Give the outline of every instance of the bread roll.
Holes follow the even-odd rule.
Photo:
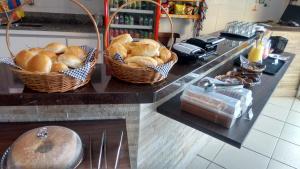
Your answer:
[[[81,47],[77,46],[70,46],[66,48],[65,53],[66,54],[70,54],[74,55],[78,57],[83,61],[86,59],[87,55],[83,49]]]
[[[153,44],[149,44],[141,42],[137,42],[131,47],[130,52],[133,56],[143,56],[150,57],[159,56],[159,48],[158,48],[154,45]]]
[[[35,55],[36,55],[40,52],[44,50],[41,48],[32,48],[28,50],[33,53]]]
[[[113,58],[115,57],[116,53],[117,53],[124,59],[127,55],[127,50],[122,44],[118,43],[113,43],[115,44],[110,45],[108,49],[109,56]]]
[[[140,42],[153,45],[157,47],[155,48],[159,49],[161,46],[158,42],[152,39],[144,39],[140,40]]]
[[[58,62],[59,62],[63,63],[69,67],[73,68],[77,68],[81,67],[83,63],[82,64],[82,60],[78,57],[74,55],[66,53],[61,55],[58,58]]]
[[[57,57],[59,56],[55,55],[57,54],[51,51],[43,50],[40,52],[39,51],[39,55],[44,55],[49,57],[52,61],[52,62],[56,62],[57,61]]]
[[[160,50],[160,57],[159,55],[160,59],[161,59],[165,62],[163,63],[166,63],[170,61],[172,55],[170,51],[165,47],[161,47]]]
[[[128,66],[135,68],[141,68],[144,67],[139,65],[139,64],[133,62],[129,62],[131,63],[128,63]]]
[[[59,62],[54,62],[56,63],[53,63],[51,70],[51,72],[63,72],[69,70],[68,66],[63,63]]]
[[[17,54],[15,60],[16,64],[22,68],[25,69],[27,69],[28,62],[35,56],[34,53],[27,50],[23,50]]]
[[[66,45],[59,43],[52,43],[48,44],[45,48],[45,50],[51,51],[57,54],[65,53],[64,52],[66,48]]]
[[[156,67],[158,64],[156,60],[150,57],[136,56],[132,56],[134,57],[130,57],[125,59],[125,63],[129,64],[130,63],[134,63],[144,67]]]
[[[133,41],[133,39],[130,34],[124,34],[120,35],[114,38],[111,42],[111,44],[118,43],[122,44],[123,46],[125,44]]]
[[[158,57],[154,57],[154,58],[158,63],[158,65],[163,65],[164,63],[164,61]]]
[[[44,55],[38,55],[34,57],[28,62],[28,64],[27,69],[32,72],[45,73],[49,73],[51,71],[52,63],[51,59],[48,56]]]

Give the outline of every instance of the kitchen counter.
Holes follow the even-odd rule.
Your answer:
[[[269,25],[271,25],[272,26],[267,28],[273,31],[279,31],[294,32],[300,32],[300,27],[294,27],[281,25],[273,23]]]
[[[200,74],[214,68],[228,57],[249,46],[253,40],[244,41],[224,40],[218,47],[217,54],[210,56],[207,61],[197,61],[199,62],[184,65],[180,64],[175,65],[170,72],[167,79],[156,84],[150,85],[132,84],[121,81],[106,74],[106,67],[102,64],[98,64],[92,78],[91,83],[77,90],[64,93],[39,93],[26,88],[10,70],[6,65],[0,65],[0,79],[8,79],[0,83],[0,106],[18,106],[41,105],[71,105],[94,104],[130,104],[153,103],[158,101],[173,92],[181,88],[185,84],[198,79],[201,78]],[[191,76],[191,74],[196,74],[199,76]]]
[[[253,39],[248,40],[232,39],[227,39],[218,46],[217,53],[208,58],[207,61],[200,61],[184,65],[180,64],[176,64],[171,71],[167,79],[162,82],[152,85],[140,85],[132,84],[120,81],[106,74],[106,66],[99,64],[96,68],[91,83],[77,90],[64,93],[55,93],[49,94],[32,91],[24,87],[14,74],[13,75],[7,66],[0,65],[0,79],[4,79],[0,84],[0,122],[5,122],[70,121],[74,121],[114,119],[125,119],[128,138],[128,142],[130,159],[130,164],[132,168],[185,168],[202,148],[209,142],[210,136],[216,136],[211,133],[203,132],[180,121],[161,114],[156,111],[157,107],[171,99],[183,90],[187,85],[191,84],[216,71],[223,70],[224,65],[242,53],[247,52],[253,43]]]
[[[180,93],[165,103],[158,107],[158,112],[166,116],[185,124],[219,139],[231,145],[241,148],[244,141],[251,129],[254,123],[263,109],[279,82],[282,78],[286,72],[293,60],[296,54],[286,53],[282,53],[283,56],[289,57],[289,60],[286,61],[284,66],[280,70],[279,72],[274,75],[263,74],[261,78],[261,83],[249,89],[252,90],[253,102],[251,106],[247,113],[246,113],[236,120],[235,124],[229,129],[223,127],[219,125],[200,118],[181,110],[180,105],[180,97],[182,93]],[[234,66],[233,60],[227,63],[221,68],[209,74],[208,76],[213,77],[224,74],[229,71],[231,71]],[[251,120],[247,120],[248,112],[253,112],[253,117]]]

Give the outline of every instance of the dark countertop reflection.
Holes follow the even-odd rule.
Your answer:
[[[98,64],[92,78],[91,83],[74,91],[70,91],[65,93],[40,93],[26,88],[18,78],[10,71],[8,66],[4,65],[0,65],[0,106],[27,105],[65,105],[88,104],[129,104],[152,103],[173,92],[179,88],[170,85],[178,82],[179,80],[191,78],[185,76],[189,74],[189,73],[206,71],[222,61],[227,57],[243,49],[251,44],[253,40],[242,40],[244,41],[230,40],[227,39],[220,43],[218,47],[217,52],[206,61],[198,61],[194,63],[184,64],[178,64],[174,65],[167,78],[163,81],[153,85],[133,84],[121,81],[106,74],[106,67],[102,64]]]

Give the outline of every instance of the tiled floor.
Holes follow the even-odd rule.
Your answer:
[[[271,98],[256,122],[253,128],[247,137],[241,149],[238,149],[213,138],[208,142],[198,154],[188,168],[189,169],[300,169],[300,100],[294,98],[280,97]]]

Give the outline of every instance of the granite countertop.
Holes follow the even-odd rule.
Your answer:
[[[49,13],[45,13],[27,12],[25,17],[22,20],[15,23],[13,25],[10,30],[20,30],[41,31],[45,31],[66,32],[90,33],[91,33],[95,32],[94,28],[88,16],[87,15],[79,14],[67,14]],[[6,29],[6,26],[0,26],[0,29]],[[100,21],[100,25],[102,25],[102,21]],[[18,25],[19,23],[19,26],[15,26]]]
[[[296,27],[286,26],[275,23],[271,23],[270,25],[272,26],[267,28],[273,31],[281,31],[296,32],[300,32],[300,27]]]
[[[127,104],[152,103],[157,101],[183,87],[184,84],[201,77],[203,73],[208,71],[223,62],[229,57],[246,48],[253,43],[253,39],[241,41],[227,39],[220,43],[217,50],[217,54],[210,56],[207,61],[198,61],[194,63],[186,64],[178,64],[174,65],[167,78],[163,81],[153,85],[132,84],[121,81],[106,74],[106,67],[102,64],[98,64],[92,78],[91,83],[77,90],[64,93],[41,93],[33,91],[25,87],[9,69],[7,65],[0,65],[0,79],[4,79],[0,85],[0,106],[25,105],[61,105],[96,104]],[[189,74],[195,74],[192,76]]]

